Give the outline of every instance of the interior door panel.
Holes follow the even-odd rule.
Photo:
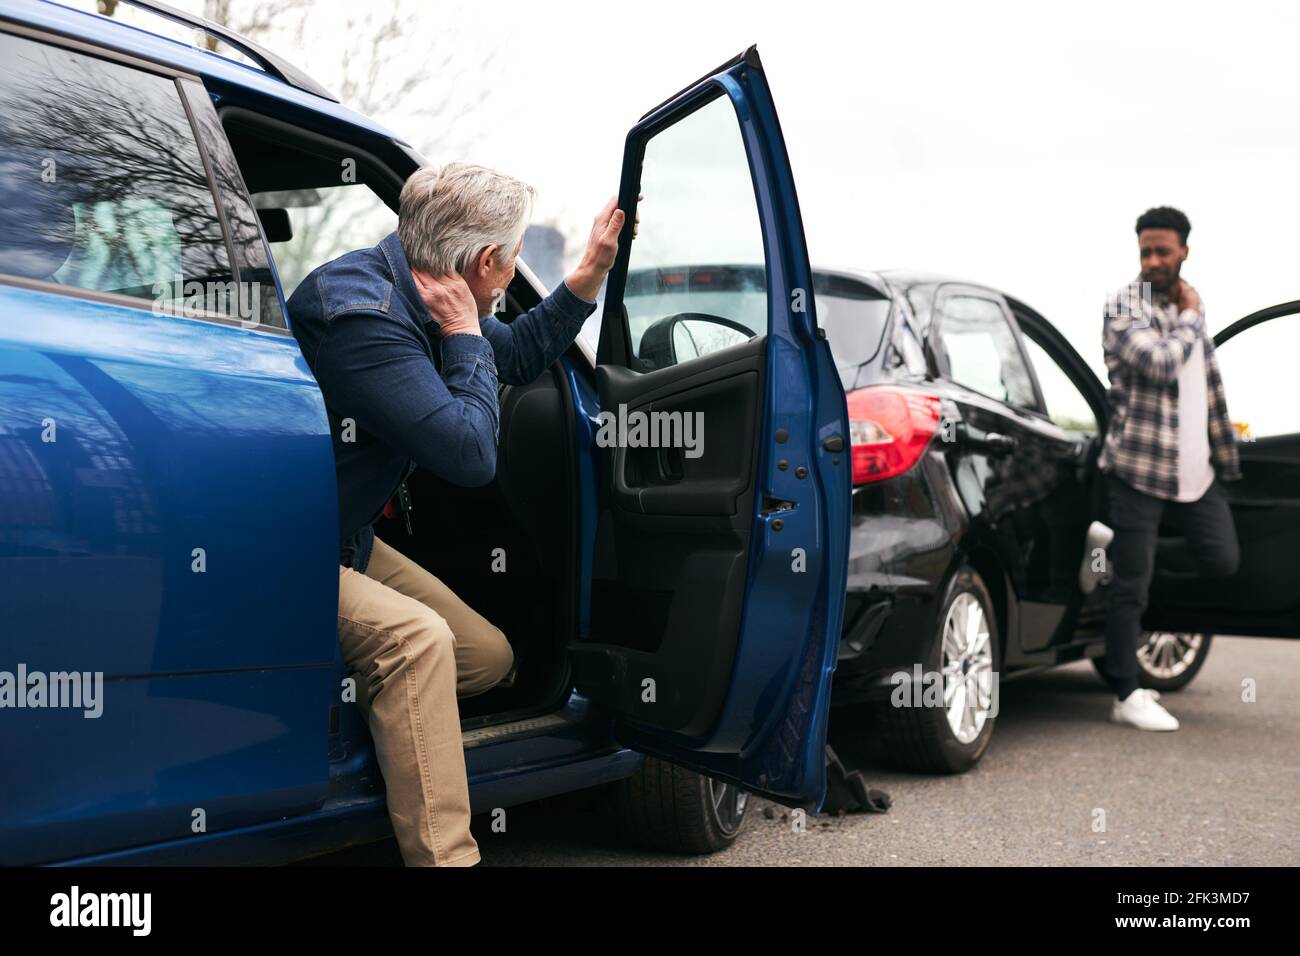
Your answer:
[[[706,370],[692,365],[671,367],[660,372],[670,379],[664,383],[617,366],[603,366],[599,387],[603,409],[627,408],[628,414],[695,416],[706,427],[695,456],[680,448],[616,447],[614,457],[615,503],[620,510],[637,514],[741,517],[748,526],[745,497],[754,485],[754,438],[762,389],[763,339],[754,342],[737,348],[739,356],[717,353],[727,359],[720,364],[713,355],[706,360]]]
[[[690,363],[643,374],[616,366],[600,366],[596,383],[602,409],[626,408],[628,414],[655,411],[702,415],[704,453],[695,459],[682,456],[680,474],[667,474],[656,465],[661,448],[613,448],[613,493],[600,513],[592,587],[592,638],[601,644],[642,652],[628,659],[636,665],[617,669],[622,679],[604,682],[604,702],[676,733],[699,735],[715,721],[728,682],[741,615],[753,519],[760,398],[763,390],[766,337],[757,338]],[[578,647],[577,666],[594,655],[607,666],[610,650]],[[646,694],[645,680],[654,680],[655,694]]]

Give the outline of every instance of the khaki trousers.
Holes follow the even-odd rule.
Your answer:
[[[387,806],[404,863],[411,865],[468,866],[480,862],[479,848],[470,831],[470,805],[457,699],[485,692],[501,680],[511,667],[514,654],[501,631],[467,606],[436,577],[377,538],[365,574],[340,565],[338,626],[342,655],[347,666],[359,676],[358,700],[367,717],[387,793]]]

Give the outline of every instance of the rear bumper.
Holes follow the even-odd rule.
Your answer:
[[[934,632],[940,590],[956,558],[963,529],[955,516],[938,505],[933,489],[936,481],[949,480],[932,453],[906,474],[878,483],[854,488],[851,539],[843,633],[840,643],[832,704],[837,705],[888,695],[890,674],[899,669],[909,670],[924,655],[924,648]]]

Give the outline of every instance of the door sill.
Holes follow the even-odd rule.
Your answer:
[[[498,743],[508,739],[519,739],[546,734],[570,725],[571,721],[557,713],[553,713],[496,724],[462,732],[462,743],[466,750]]]

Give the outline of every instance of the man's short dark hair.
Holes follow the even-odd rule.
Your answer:
[[[1190,222],[1184,213],[1173,207],[1162,206],[1149,209],[1137,219],[1135,231],[1139,234],[1146,229],[1173,229],[1179,236],[1181,244],[1185,245],[1191,228]]]

